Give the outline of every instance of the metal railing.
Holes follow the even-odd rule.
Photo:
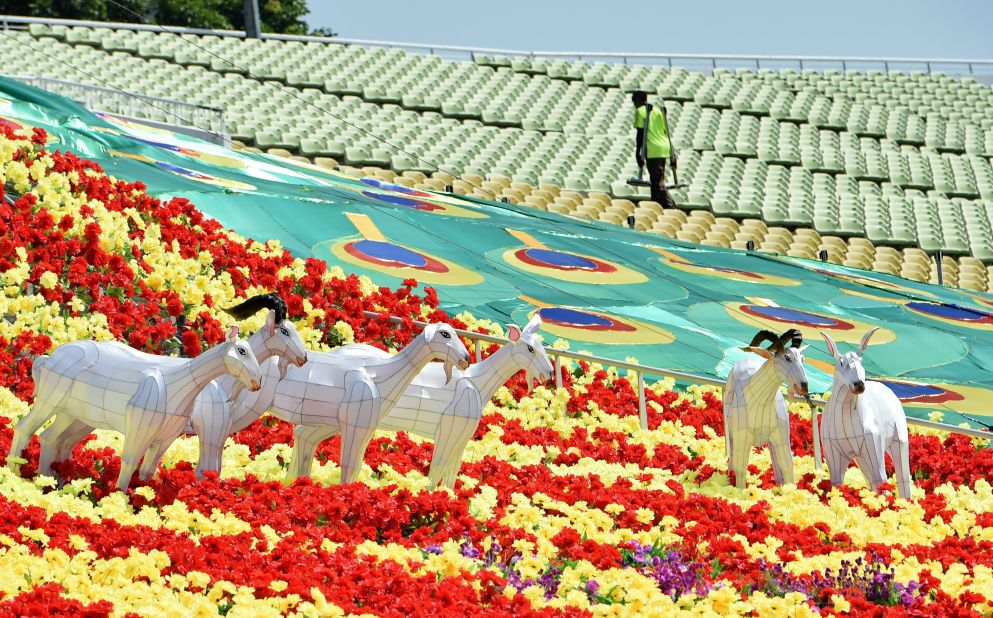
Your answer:
[[[158,125],[179,129],[183,132],[222,145],[229,145],[230,141],[225,123],[223,110],[216,107],[135,93],[122,90],[58,79],[33,76],[11,75],[6,77],[70,98],[91,110],[146,121],[151,121]]]
[[[820,56],[709,54],[576,51],[541,51],[416,43],[335,37],[320,37],[263,33],[261,39],[289,41],[316,42],[397,48],[433,55],[443,55],[471,58],[473,54],[495,54],[507,56],[572,60],[589,60],[618,63],[663,64],[669,66],[695,65],[712,68],[727,67],[746,67],[753,68],[794,66],[800,69],[811,68],[815,69],[838,68],[842,70],[878,68],[886,72],[898,70],[920,70],[928,73],[936,72],[989,75],[993,74],[993,59],[928,58],[855,56]],[[102,22],[0,15],[0,25],[3,29],[34,24],[57,25],[159,32],[165,30],[180,34],[210,35],[245,38],[244,31],[228,30],[212,30],[132,23]]]
[[[637,388],[639,399],[639,417],[641,428],[647,430],[648,422],[645,392],[645,375],[670,377],[678,381],[721,387],[725,386],[725,381],[712,377],[633,363],[587,354],[545,347],[545,351],[554,361],[556,388],[562,387],[562,358],[569,358],[626,370],[637,374]],[[993,433],[975,429],[907,416],[908,423],[933,429],[986,439],[993,439]],[[460,336],[470,340],[501,344],[509,343],[509,339],[459,329],[455,329]],[[404,319],[394,316],[389,316],[371,311],[364,311],[365,317],[373,319],[388,317],[391,323],[402,323]],[[814,406],[823,407],[827,400],[817,398],[810,398],[812,415],[815,411]],[[482,345],[474,345],[476,362],[482,361]],[[414,320],[414,324],[422,329],[428,323]],[[815,428],[815,446],[819,446],[817,437]]]

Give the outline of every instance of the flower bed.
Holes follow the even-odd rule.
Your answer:
[[[746,491],[735,490],[727,481],[719,391],[657,382],[648,391],[650,431],[639,430],[636,393],[626,375],[582,363],[564,367],[563,388],[528,391],[520,375],[498,391],[467,451],[455,491],[430,491],[426,476],[433,445],[405,434],[384,434],[371,442],[362,483],[338,487],[337,437],[319,447],[313,479],[281,483],[292,442],[291,426],[267,416],[233,437],[224,452],[224,475],[195,479],[196,437],[181,437],[166,456],[158,477],[126,494],[110,490],[117,475],[119,435],[98,431],[57,466],[67,482],[36,476],[37,440],[27,450],[21,477],[0,467],[0,615],[68,614],[339,615],[350,613],[425,615],[454,611],[470,615],[667,615],[674,611],[805,615],[838,612],[970,615],[993,613],[993,500],[991,451],[972,439],[927,432],[912,434],[913,501],[869,493],[855,468],[846,487],[830,488],[825,470],[814,470],[809,419],[792,416],[797,487],[775,488],[767,452],[753,455]],[[414,319],[445,320],[459,326],[496,332],[493,324],[445,316],[432,289],[417,293],[414,280],[393,291],[312,260],[296,260],[276,245],[237,238],[182,199],[162,203],[145,194],[141,185],[111,180],[92,163],[42,149],[44,135],[22,136],[0,127],[0,176],[19,197],[14,205],[0,204],[0,316],[0,453],[7,454],[14,422],[27,411],[32,393],[31,358],[78,338],[119,339],[151,352],[182,348],[191,355],[220,341],[232,319],[217,309],[261,290],[281,293],[308,347],[320,350],[354,340],[397,349],[412,339]],[[361,316],[364,309],[404,316],[398,328]],[[248,330],[260,327],[264,314],[240,323]],[[186,330],[177,338],[175,317],[186,316]]]

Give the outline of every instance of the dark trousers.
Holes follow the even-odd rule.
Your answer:
[[[676,204],[666,188],[664,175],[667,158],[648,158],[646,162],[648,172],[651,185],[650,189],[651,193],[651,199],[666,208],[676,208]]]

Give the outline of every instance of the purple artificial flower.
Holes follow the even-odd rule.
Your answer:
[[[586,593],[592,596],[596,595],[600,588],[599,583],[592,579],[587,581],[585,585],[585,589]]]

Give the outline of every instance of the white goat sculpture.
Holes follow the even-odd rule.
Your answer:
[[[384,357],[380,354],[350,354],[344,348],[328,353],[312,352],[308,363],[301,368],[290,367],[277,385],[271,414],[285,421],[304,426],[337,426],[341,432],[341,483],[354,482],[362,465],[365,452],[378,424],[393,408],[408,385],[427,363],[433,360],[442,360],[446,381],[451,379],[453,364],[464,370],[469,367],[469,354],[452,327],[446,324],[429,324],[412,342],[395,355]],[[313,457],[313,450],[306,454],[295,446],[292,467],[299,457]]]
[[[307,360],[307,351],[292,323],[286,319],[287,313],[285,302],[277,295],[266,294],[253,297],[225,311],[241,321],[264,308],[270,309],[264,328],[246,339],[262,368],[262,389],[254,392],[244,390],[241,384],[234,376],[224,375],[210,382],[198,395],[194,403],[190,419],[183,431],[199,435],[199,461],[194,473],[201,479],[205,470],[220,472],[224,444],[228,436],[246,427],[263,414],[272,403],[276,380],[268,379],[265,364],[269,361],[279,368],[279,375],[283,375],[291,362],[301,367]],[[58,437],[53,437],[53,441],[60,446],[54,457],[54,462],[68,458],[74,445],[91,431],[85,423],[78,422]],[[139,471],[139,477],[145,481],[153,476],[170,444],[161,442],[156,453],[146,454]]]
[[[866,380],[861,356],[871,337],[879,328],[873,328],[863,336],[858,353],[853,351],[840,355],[833,339],[825,333],[821,333],[836,363],[831,395],[824,408],[822,434],[832,486],[843,484],[848,466],[854,458],[870,487],[875,490],[886,481],[885,454],[889,452],[894,464],[898,493],[901,498],[911,498],[912,480],[910,473],[908,424],[902,405],[896,395],[882,383]]]
[[[523,369],[530,389],[535,375],[542,384],[550,379],[554,370],[537,333],[542,322],[537,313],[522,331],[515,325],[508,325],[509,342],[492,355],[463,372],[457,373],[447,382],[440,366],[430,365],[423,368],[406,389],[391,412],[379,422],[378,429],[405,431],[433,439],[435,444],[429,474],[432,486],[438,485],[453,488],[465,446],[475,433],[485,405],[508,379]],[[293,463],[288,472],[288,480],[309,475],[314,453],[320,442],[339,432],[338,426],[299,426],[295,428]],[[348,355],[379,355],[385,359],[388,354],[371,346],[355,345],[340,353]]]
[[[199,461],[195,471],[199,479],[204,472],[210,470],[220,473],[224,443],[229,435],[245,428],[257,419],[271,406],[277,381],[266,377],[269,373],[263,368],[262,389],[254,392],[245,391],[231,376],[223,376],[210,384],[198,398],[186,432],[196,432],[200,442]],[[264,308],[269,308],[266,325],[247,339],[261,365],[269,364],[277,370],[280,380],[290,365],[303,366],[307,361],[308,353],[292,322],[288,320],[285,302],[278,295],[266,294],[251,298],[226,311],[238,320],[244,319]],[[143,479],[152,476],[163,454],[164,450],[146,468],[144,464],[140,473]]]
[[[143,454],[151,455],[172,443],[187,425],[197,394],[215,378],[229,373],[254,392],[261,387],[261,369],[251,347],[238,337],[238,327],[231,327],[225,341],[193,359],[183,359],[144,353],[118,342],[75,341],[59,346],[50,357],[42,356],[36,359],[33,374],[36,380],[36,400],[30,412],[17,424],[9,453],[18,456],[36,430],[54,415],[56,420],[40,435],[41,448],[39,470],[48,473],[56,452],[66,452],[58,440],[93,428],[112,429],[125,434],[117,487],[126,490]]]
[[[737,488],[744,489],[749,456],[752,448],[768,444],[775,478],[778,484],[795,483],[791,446],[788,410],[780,388],[785,379],[789,387],[801,395],[807,395],[808,382],[804,366],[802,335],[798,330],[792,329],[779,335],[767,330],[760,331],[745,350],[761,355],[765,360],[749,358],[738,361],[729,373],[724,391],[724,420],[729,472],[735,472]],[[767,349],[758,346],[764,341],[771,341]]]

